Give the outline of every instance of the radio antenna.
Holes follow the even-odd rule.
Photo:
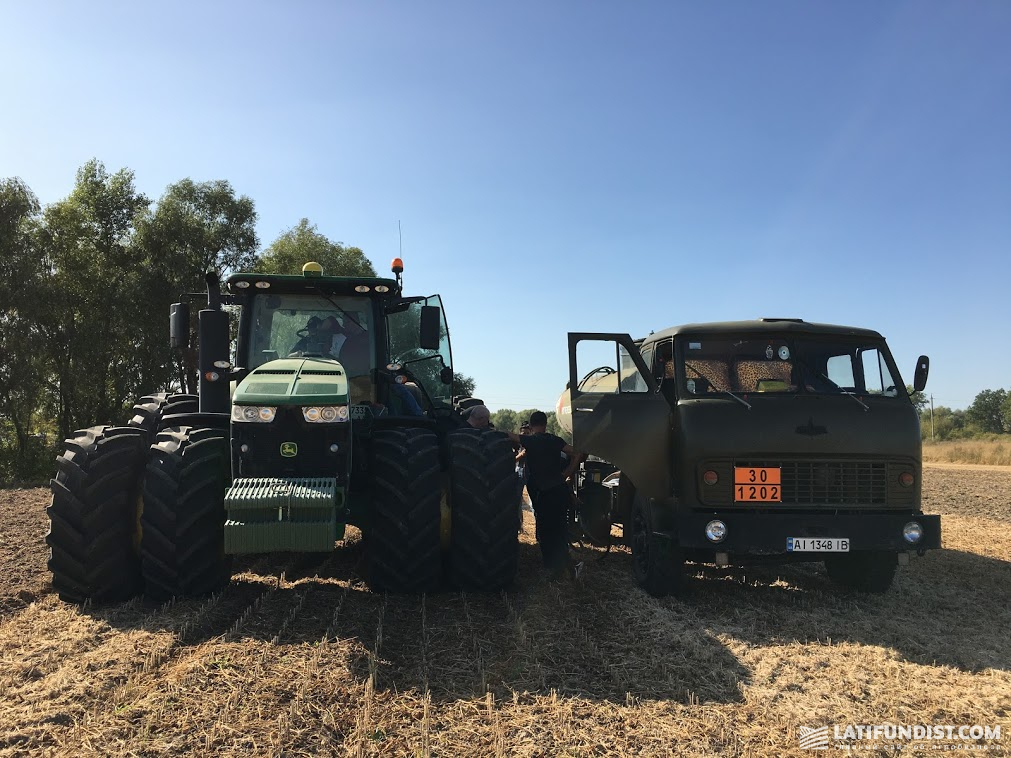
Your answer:
[[[398,219],[398,225],[399,247],[399,257],[403,258],[402,257],[402,234],[401,223]]]

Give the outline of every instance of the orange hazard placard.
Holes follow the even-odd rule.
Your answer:
[[[782,501],[781,476],[781,469],[771,467],[735,467],[735,501],[742,502],[778,502]]]

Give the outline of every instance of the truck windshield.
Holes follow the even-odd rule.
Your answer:
[[[728,335],[681,335],[677,341],[679,384],[683,397],[694,397],[714,393],[755,394],[777,393],[850,394],[862,397],[877,396],[892,398],[906,398],[907,394],[884,341],[854,340],[836,336],[772,337],[765,338],[749,335],[743,339]]]
[[[371,300],[361,297],[333,296],[329,299],[315,294],[272,294],[253,297],[251,325],[249,367],[254,368],[268,361],[293,355],[316,355],[341,360],[349,376],[366,375],[373,366],[374,356],[372,309]]]

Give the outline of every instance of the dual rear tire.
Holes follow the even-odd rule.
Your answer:
[[[410,593],[435,591],[443,578],[453,586],[464,590],[493,591],[508,586],[515,577],[518,560],[518,517],[516,480],[513,451],[507,436],[501,432],[466,429],[454,431],[448,436],[448,477],[443,473],[437,436],[427,429],[405,429],[380,430],[373,437],[372,473],[374,484],[372,520],[367,530],[369,584],[375,590]],[[442,498],[447,497],[452,525],[448,554],[442,552]]]
[[[47,510],[51,523],[45,539],[50,548],[49,566],[54,588],[62,600],[69,602],[118,602],[135,596],[146,588],[146,594],[159,599],[178,594],[191,594],[188,588],[206,585],[189,576],[200,568],[182,570],[175,585],[165,577],[166,551],[159,537],[164,537],[176,523],[192,519],[201,506],[215,515],[223,512],[224,483],[219,494],[200,506],[195,502],[208,494],[193,482],[194,471],[220,466],[227,476],[228,457],[224,431],[179,429],[166,433],[171,441],[182,435],[189,440],[176,451],[166,449],[172,445],[156,432],[165,414],[196,411],[195,396],[159,393],[141,398],[127,427],[98,426],[76,432],[57,460],[57,475],[51,482],[53,498]],[[193,442],[207,438],[207,433],[216,434],[219,444],[213,465],[205,460],[202,466],[165,464]],[[181,519],[169,519],[159,504],[171,499],[166,487],[167,470],[178,471],[182,477],[172,489],[187,514]],[[153,508],[144,508],[152,465],[159,473]],[[185,453],[187,465],[206,454]],[[184,554],[193,546],[184,543],[178,546]],[[157,578],[154,583],[145,580],[149,574]],[[180,537],[189,539],[185,529]]]

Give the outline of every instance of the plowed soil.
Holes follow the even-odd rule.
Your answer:
[[[1011,735],[1011,470],[927,467],[924,510],[943,514],[944,547],[901,568],[892,589],[880,597],[850,593],[831,584],[819,564],[757,569],[694,567],[686,599],[652,599],[634,585],[627,551],[582,550],[586,566],[580,582],[556,585],[542,577],[529,513],[521,549],[521,573],[515,589],[490,596],[449,592],[420,597],[372,594],[362,580],[364,550],[357,536],[312,571],[283,556],[246,561],[220,595],[159,606],[139,600],[103,608],[60,603],[49,585],[44,541],[48,490],[0,490],[0,755],[671,755],[801,755],[799,728],[854,724],[1002,725],[1004,739],[984,745],[990,755],[1008,753]],[[868,754],[891,754],[880,739]]]

